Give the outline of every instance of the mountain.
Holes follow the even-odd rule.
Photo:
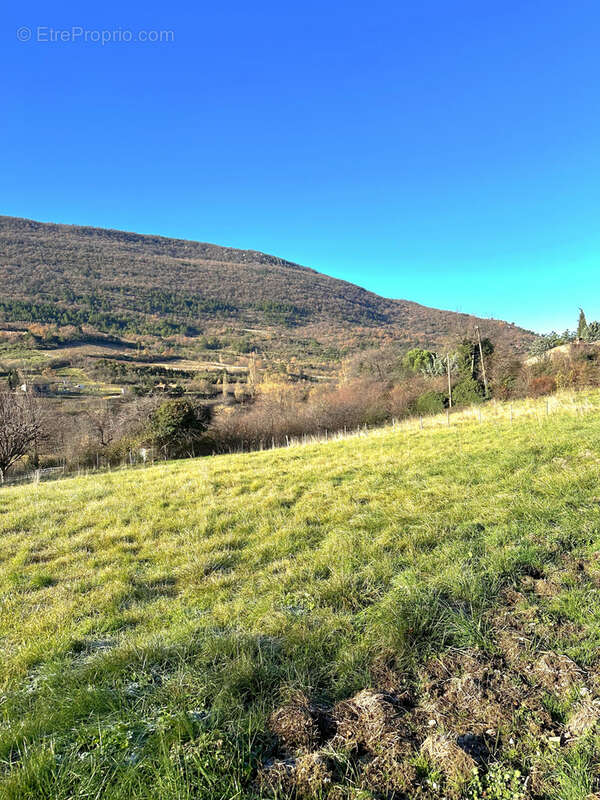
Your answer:
[[[267,335],[281,347],[286,343],[301,349],[303,341],[314,341],[339,353],[387,341],[435,348],[480,324],[487,335],[517,352],[526,350],[534,335],[509,323],[429,308],[406,300],[387,299],[352,284],[271,255],[198,242],[98,228],[42,223],[26,219],[0,216],[0,272],[2,280],[0,318],[7,322],[32,322],[87,326],[104,333],[209,336],[224,330],[247,339]]]

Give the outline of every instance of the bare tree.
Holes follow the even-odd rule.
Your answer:
[[[120,409],[111,408],[106,402],[104,404],[87,412],[87,420],[98,445],[102,448],[108,447],[118,435],[121,422],[120,413]]]
[[[39,411],[37,404],[31,396],[20,392],[5,392],[0,392],[0,483],[4,483],[6,473],[11,466],[25,455],[31,446],[36,444],[41,428],[41,423]]]

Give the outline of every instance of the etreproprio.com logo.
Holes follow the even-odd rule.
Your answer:
[[[39,26],[35,27],[21,26],[16,31],[16,37],[19,42],[54,43],[88,43],[104,45],[108,44],[131,43],[174,43],[174,30],[134,30],[120,28],[106,29],[90,29],[79,26],[73,26],[69,28],[55,28],[48,26]]]

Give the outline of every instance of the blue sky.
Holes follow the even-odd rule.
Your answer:
[[[0,37],[2,80],[0,213],[51,221],[112,227],[268,251],[364,286],[383,295],[411,299],[429,305],[502,318],[540,331],[575,326],[579,304],[590,318],[600,318],[600,58],[600,6],[597,2],[422,0],[418,2],[268,2],[213,4],[116,3],[109,0],[99,5],[25,3],[4,8]],[[172,42],[117,41],[124,30],[136,38],[139,31],[172,31]],[[102,30],[118,32],[105,44],[94,41]],[[18,41],[16,31],[24,27],[32,33],[29,41]],[[70,39],[50,42],[51,29]]]

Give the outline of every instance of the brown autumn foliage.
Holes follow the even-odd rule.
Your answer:
[[[533,397],[538,397],[547,395],[553,393],[556,389],[556,381],[554,377],[550,375],[543,375],[531,378],[528,387],[528,396]]]
[[[447,391],[447,377],[404,373],[394,381],[381,381],[369,376],[353,376],[339,383],[314,384],[290,382],[283,376],[262,384],[253,391],[247,386],[236,401],[233,394],[226,404],[214,407],[213,419],[196,453],[225,452],[262,449],[285,444],[292,439],[371,427],[420,413],[419,398],[434,393],[443,396]],[[44,448],[41,454],[44,464],[63,463],[72,468],[106,466],[138,458],[151,412],[166,399],[165,395],[154,394],[147,397],[125,397],[110,403],[90,404],[77,414],[70,413],[48,400],[44,424]],[[489,360],[489,384],[492,396],[502,399],[546,395],[560,388],[581,388],[588,385],[600,385],[600,347],[585,350],[577,349],[572,354],[525,365],[496,351]],[[195,402],[201,407],[204,401],[199,397]]]
[[[279,389],[259,392],[251,405],[225,408],[217,414],[210,429],[210,435],[216,451],[228,451],[242,449],[258,449],[286,443],[290,438],[352,430],[366,426],[377,426],[395,418],[400,419],[414,413],[414,405],[418,397],[440,383],[438,379],[430,380],[415,375],[396,385],[367,378],[355,378],[340,385],[329,385],[308,389],[292,385],[282,385]]]
[[[327,361],[337,358],[340,351],[354,353],[369,339],[377,348],[390,342],[410,346],[438,347],[454,335],[478,322],[474,316],[428,308],[406,300],[386,299],[359,287],[274,256],[203,243],[86,227],[58,225],[0,216],[0,263],[3,275],[3,295],[0,304],[0,318],[35,323],[84,326],[88,320],[100,330],[143,332],[150,323],[160,336],[180,333],[188,324],[198,334],[229,328],[246,337],[248,328],[275,333],[270,342],[281,351],[308,357],[312,352]],[[499,320],[479,320],[490,337],[517,352],[524,352],[533,340],[533,334]],[[374,378],[387,379],[382,369]]]

